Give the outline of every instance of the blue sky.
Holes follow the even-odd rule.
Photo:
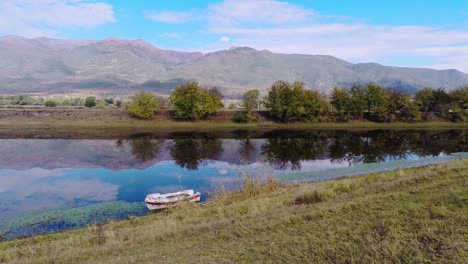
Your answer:
[[[112,37],[127,39],[143,39],[161,48],[181,50],[194,50],[208,52],[236,46],[245,46],[285,53],[322,54],[332,55],[353,62],[376,62],[389,65],[442,68],[455,68],[468,72],[468,1],[464,0],[391,0],[374,1],[368,0],[282,0],[141,0],[137,1],[117,0],[0,0],[0,35],[19,35],[29,37],[45,36],[58,38],[101,39]]]

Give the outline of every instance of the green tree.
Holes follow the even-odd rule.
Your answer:
[[[304,83],[300,82],[294,82],[293,84],[283,81],[277,81],[272,86],[268,94],[265,98],[265,105],[270,111],[272,117],[283,122],[296,121],[308,121],[319,120],[327,104],[324,98],[317,91],[307,90],[306,91]]]
[[[216,112],[223,106],[221,101],[223,97],[217,89],[205,90],[207,89],[201,89],[197,82],[189,82],[185,84],[178,86],[172,93],[169,100],[174,108],[174,114],[177,119],[186,120],[192,120],[207,119]]]
[[[395,91],[388,91],[388,96],[389,100],[388,105],[388,112],[392,121],[396,120],[401,121],[409,122],[414,121],[419,121],[421,118],[421,114],[419,110],[419,106],[417,102],[413,102],[410,95],[406,93]]]
[[[449,106],[450,102],[450,98],[449,95],[443,88],[439,88],[439,89],[433,91],[434,101],[434,107],[433,111],[440,112],[446,110],[447,110],[451,107]]]
[[[85,106],[89,108],[96,106],[96,97],[86,97],[85,102]]]
[[[363,113],[366,109],[366,103],[367,93],[366,88],[360,85],[355,85],[351,88],[350,92],[351,96],[351,100],[350,109],[354,119],[360,119],[363,117]]]
[[[48,100],[45,102],[45,106],[48,107],[55,107],[57,106],[57,102],[53,100]]]
[[[468,86],[464,86],[464,87],[459,88],[451,92],[450,92],[449,96],[452,103],[453,103],[460,108],[465,111],[468,109]]]
[[[144,119],[148,119],[154,116],[154,111],[160,109],[160,101],[156,96],[151,93],[146,92],[142,91],[133,97],[131,102],[128,108],[128,112],[132,115],[138,118]]]
[[[333,107],[333,109],[337,112],[338,116],[338,121],[346,121],[348,120],[348,116],[351,111],[351,95],[348,89],[343,88],[339,87],[335,87],[332,91],[331,95],[331,99],[330,102]]]
[[[433,107],[434,107],[435,99],[433,94],[433,90],[429,88],[425,88],[423,89],[418,91],[415,96],[415,100],[417,101],[420,106],[421,111],[426,112],[432,111]]]
[[[254,119],[252,114],[253,110],[259,106],[260,97],[260,93],[258,89],[254,89],[248,91],[244,93],[243,98],[243,102],[244,106],[246,109],[246,121],[249,122],[253,120]]]
[[[384,121],[388,121],[389,119],[387,112],[388,102],[388,91],[382,87],[378,85],[374,84],[368,84],[366,91],[366,102],[368,114],[368,118],[373,121],[383,122]]]

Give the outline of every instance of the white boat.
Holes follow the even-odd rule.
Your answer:
[[[184,202],[199,202],[201,198],[201,193],[197,192],[193,190],[184,190],[177,192],[164,194],[156,193],[147,195],[145,199],[145,204],[149,210],[158,210],[177,205]]]

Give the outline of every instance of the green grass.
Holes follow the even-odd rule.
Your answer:
[[[163,212],[119,222],[113,222],[58,234],[46,235],[0,243],[0,262],[11,263],[269,263],[468,263],[468,158],[437,165],[378,173],[336,180],[290,186],[279,186],[271,179],[263,183],[247,177],[243,192],[221,192],[213,197],[209,202],[200,204],[188,204]]]

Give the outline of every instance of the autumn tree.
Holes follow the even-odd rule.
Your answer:
[[[199,84],[196,82],[189,82],[185,84],[178,86],[172,93],[169,100],[174,109],[174,114],[177,119],[186,120],[194,120],[207,119],[216,112],[223,106],[221,93],[216,89],[209,90],[200,88]]]
[[[132,115],[138,118],[144,119],[148,119],[154,116],[155,110],[159,110],[161,106],[160,100],[156,96],[151,93],[145,92],[142,91],[133,97],[131,102],[128,108],[128,112]]]

